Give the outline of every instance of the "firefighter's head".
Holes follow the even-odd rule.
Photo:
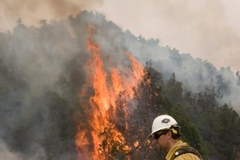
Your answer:
[[[156,117],[153,122],[152,125],[152,131],[150,135],[152,137],[156,140],[157,140],[159,145],[161,149],[165,149],[168,145],[168,144],[171,140],[175,140],[179,138],[180,136],[180,127],[177,122],[174,118],[168,115],[161,115],[157,117]]]

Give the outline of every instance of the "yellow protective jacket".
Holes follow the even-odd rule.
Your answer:
[[[175,153],[176,151],[182,147],[184,147],[188,146],[188,144],[180,140],[178,140],[169,151],[166,156],[166,160],[171,160],[171,158]],[[180,155],[173,160],[200,160],[200,158],[196,155],[192,153],[187,153]]]

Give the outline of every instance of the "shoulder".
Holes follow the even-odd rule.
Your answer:
[[[195,149],[189,146],[184,146],[186,147],[183,147],[175,151],[171,159],[178,160],[201,160],[202,158],[199,152]]]
[[[201,160],[202,158],[198,151],[192,147],[190,146],[186,143],[180,140],[176,142],[173,146],[168,153],[166,157],[167,160]]]

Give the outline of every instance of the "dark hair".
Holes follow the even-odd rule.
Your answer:
[[[162,135],[164,135],[170,130],[166,129],[168,130],[160,130],[156,132],[153,134],[153,138],[156,140],[160,138],[159,137]]]

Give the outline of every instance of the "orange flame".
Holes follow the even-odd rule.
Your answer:
[[[100,150],[100,146],[105,147],[107,152],[111,152],[111,150],[106,146],[111,147],[110,142],[105,142],[104,139],[100,134],[105,132],[107,128],[111,130],[106,133],[108,139],[111,139],[111,143],[116,142],[121,145],[117,147],[125,152],[129,152],[130,148],[126,144],[125,139],[122,134],[113,123],[111,120],[114,116],[117,106],[116,102],[119,95],[122,91],[128,92],[127,93],[129,101],[134,95],[133,87],[137,86],[138,81],[140,81],[143,75],[143,67],[130,53],[126,53],[127,57],[132,65],[132,69],[126,69],[127,74],[121,74],[120,70],[116,67],[112,67],[110,73],[104,70],[104,63],[101,57],[100,51],[100,47],[89,37],[87,44],[87,48],[90,53],[92,57],[90,61],[86,63],[85,68],[87,74],[88,80],[88,84],[83,85],[82,90],[79,95],[80,99],[85,97],[86,91],[90,86],[93,88],[94,94],[93,96],[89,98],[89,105],[91,106],[90,115],[91,130],[83,129],[83,127],[79,127],[78,125],[77,130],[76,139],[75,141],[77,149],[78,155],[78,160],[87,159],[96,160],[105,155],[102,155],[102,151]],[[127,113],[127,108],[123,108],[126,115]],[[92,33],[89,34],[92,36]]]

